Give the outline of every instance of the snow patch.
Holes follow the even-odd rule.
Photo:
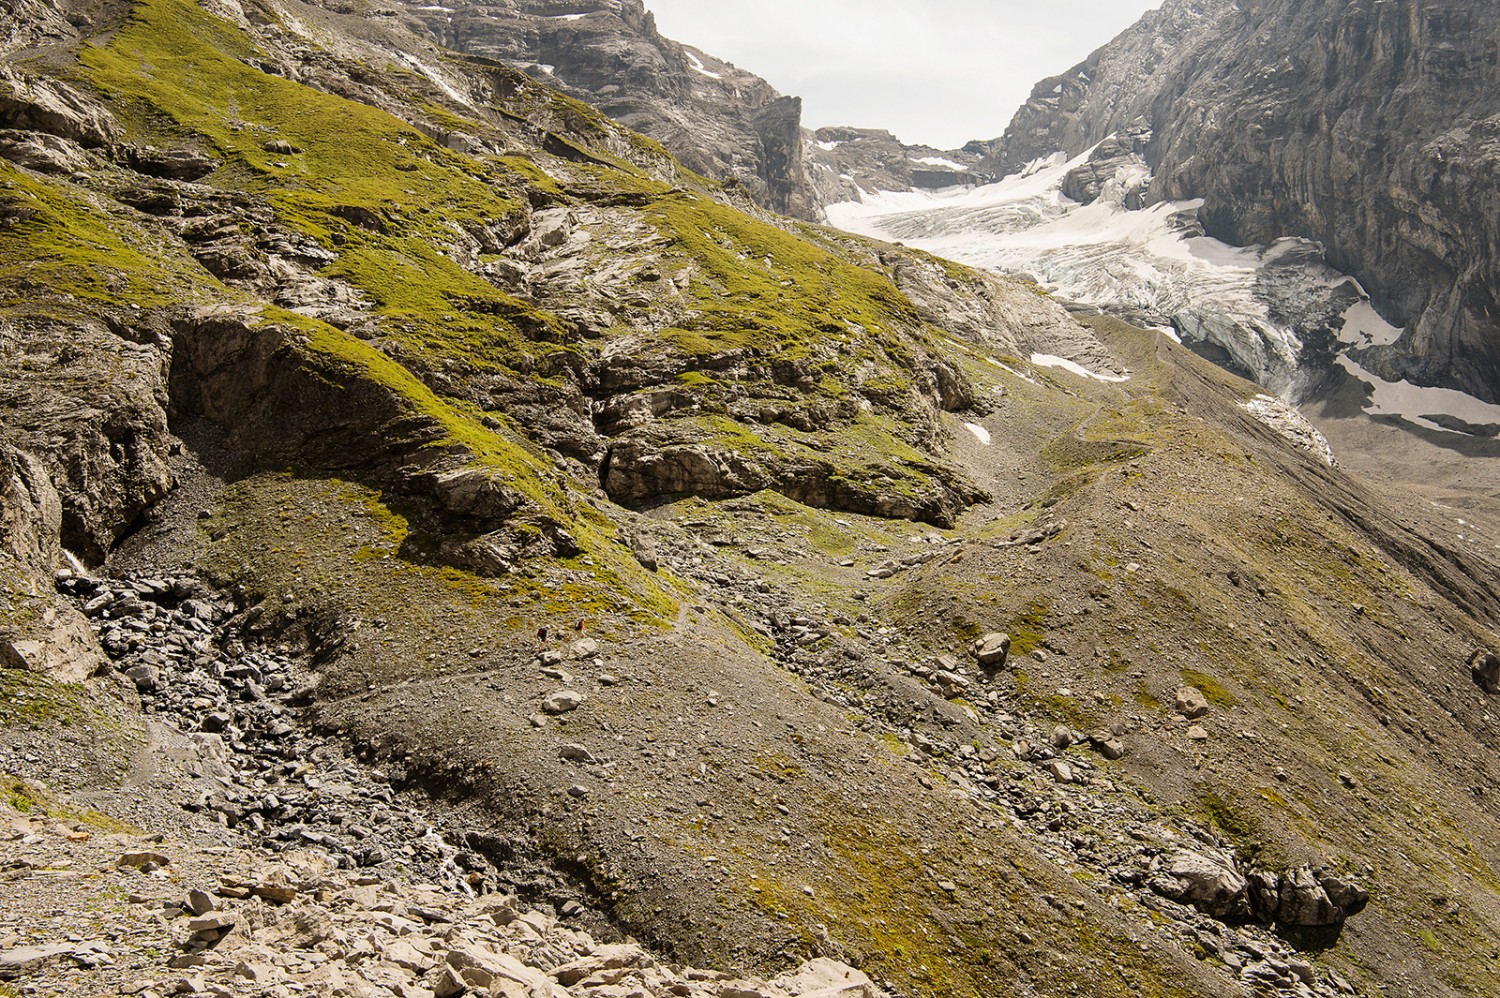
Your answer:
[[[694,53],[687,51],[686,54],[690,62],[692,69],[702,75],[712,79],[719,80],[723,79],[722,75],[708,70],[705,65]]]
[[[1393,326],[1381,317],[1368,300],[1361,300],[1349,308],[1344,314],[1344,324],[1338,335],[1339,341],[1357,348],[1376,346],[1387,346],[1395,343],[1405,331],[1401,328]]]
[[[1021,380],[1033,385],[1037,384],[1036,380],[1028,374],[1018,371],[999,361],[989,357],[984,357],[983,360],[990,365],[1000,369],[1013,376]]]
[[[408,66],[421,74],[451,98],[466,107],[474,108],[470,99],[455,88],[434,69],[412,55],[404,52],[396,52],[397,57]]]
[[[1388,382],[1367,371],[1346,353],[1337,358],[1337,364],[1348,373],[1372,389],[1370,401],[1363,410],[1368,414],[1395,416],[1417,425],[1440,431],[1461,434],[1462,430],[1436,420],[1446,417],[1474,426],[1500,426],[1500,405],[1489,403],[1454,389],[1417,386],[1406,381]]]
[[[816,141],[814,144],[822,150],[830,152],[835,150],[845,143],[842,141]]]
[[[989,431],[984,427],[978,424],[966,422],[964,425],[967,430],[975,436],[983,445],[988,446],[992,444],[992,437]]]
[[[545,18],[547,19],[565,21],[576,21],[588,15],[582,13],[554,15]]]
[[[956,171],[967,172],[967,167],[948,159],[941,157],[923,157],[913,159],[912,162],[924,165],[951,169]]]
[[[1061,369],[1082,377],[1104,382],[1117,383],[1125,382],[1129,380],[1128,376],[1101,373],[1095,372],[1072,360],[1047,354],[1033,353],[1030,359],[1031,364],[1042,367]]]

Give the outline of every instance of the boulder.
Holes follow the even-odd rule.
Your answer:
[[[577,709],[586,699],[584,695],[572,690],[562,690],[548,696],[543,700],[541,708],[544,713],[551,715],[558,715],[570,712]]]
[[[1474,680],[1489,695],[1500,695],[1500,657],[1486,649],[1479,649],[1474,652],[1468,663]]]
[[[1368,904],[1370,897],[1369,891],[1349,878],[1335,874],[1323,873],[1318,875],[1319,882],[1331,903],[1341,910],[1344,918],[1357,914]]]
[[[562,985],[571,986],[600,972],[630,968],[650,968],[655,966],[655,961],[638,945],[631,944],[603,945],[586,956],[553,969],[549,974]]]
[[[976,640],[971,647],[970,652],[982,668],[999,668],[1005,665],[1011,645],[1010,635],[1003,633],[990,633]]]
[[[1247,894],[1252,917],[1261,923],[1269,924],[1275,921],[1280,899],[1280,877],[1276,873],[1262,870],[1253,870],[1247,876]]]
[[[566,993],[559,988],[540,971],[527,966],[511,955],[496,952],[476,943],[455,945],[446,955],[447,964],[465,984],[472,988],[487,988],[492,995],[517,996],[525,998],[566,998]]]
[[[1285,926],[1312,927],[1336,925],[1344,920],[1344,911],[1333,903],[1310,867],[1302,866],[1288,873],[1282,880],[1276,917],[1278,923]]]
[[[772,992],[778,989],[793,998],[885,998],[884,993],[862,972],[841,962],[826,958],[817,958],[770,982]]]
[[[1210,711],[1210,706],[1204,693],[1195,687],[1185,685],[1177,689],[1175,696],[1175,705],[1177,712],[1190,719],[1196,719],[1207,715]]]
[[[1246,879],[1236,870],[1231,859],[1179,849],[1164,861],[1159,861],[1157,870],[1149,882],[1152,891],[1177,902],[1191,905],[1205,914],[1218,919],[1236,919],[1248,917],[1250,913]]]

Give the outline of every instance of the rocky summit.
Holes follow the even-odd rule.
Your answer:
[[[438,9],[351,0],[17,0],[0,11],[0,994],[630,998],[947,998],[951,996],[1491,996],[1500,973],[1500,471],[1477,435],[1449,449],[1349,408],[1320,425],[1157,331],[1071,311],[1039,286],[790,216],[750,132],[754,86],[715,132],[642,135],[623,120],[686,69],[709,89],[741,79],[708,55],[659,40],[639,4],[529,3]],[[811,140],[899,175],[983,170],[978,149],[950,158],[871,131],[833,130]],[[1067,181],[1078,196],[1118,183],[1101,167]],[[1123,138],[1111,155],[1151,155]]]

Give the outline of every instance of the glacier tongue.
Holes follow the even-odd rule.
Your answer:
[[[1344,314],[1362,299],[1357,284],[1324,263],[1315,243],[1288,238],[1268,246],[1234,247],[1204,235],[1196,217],[1201,201],[1169,202],[1134,210],[1151,178],[1139,156],[1122,161],[1092,204],[1083,204],[1062,194],[1070,173],[1089,165],[1094,149],[1070,160],[1060,154],[1029,164],[1027,170],[985,187],[934,192],[873,193],[826,209],[831,224],[850,231],[902,242],[970,265],[1010,274],[1025,274],[1066,300],[1122,316],[1147,327],[1166,327],[1189,344],[1210,344],[1268,389],[1296,400],[1305,396],[1327,373],[1326,359],[1309,366],[1308,354],[1330,349]]]

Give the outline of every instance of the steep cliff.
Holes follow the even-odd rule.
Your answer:
[[[992,151],[992,162],[1006,170],[1061,149],[1074,156],[1125,128],[1150,129],[1146,157],[1155,174],[1150,200],[1204,198],[1201,218],[1210,234],[1238,244],[1268,243],[1281,236],[1301,236],[1322,242],[1330,263],[1360,279],[1384,318],[1406,330],[1398,342],[1358,352],[1359,364],[1389,379],[1453,386],[1490,401],[1500,400],[1500,323],[1496,300],[1500,261],[1500,58],[1495,47],[1500,15],[1495,5],[1471,0],[1260,0],[1235,3],[1185,0],[1168,3],[1074,69],[1041,84]]]
[[[794,216],[811,217],[814,211],[803,167],[800,98],[781,96],[766,81],[700,51],[663,37],[640,0],[508,0],[498,3],[468,0],[438,6],[421,0],[402,0],[409,11],[445,46],[526,69],[547,84],[585,100],[628,127],[662,142],[688,168],[715,179],[738,179],[760,205]]]

